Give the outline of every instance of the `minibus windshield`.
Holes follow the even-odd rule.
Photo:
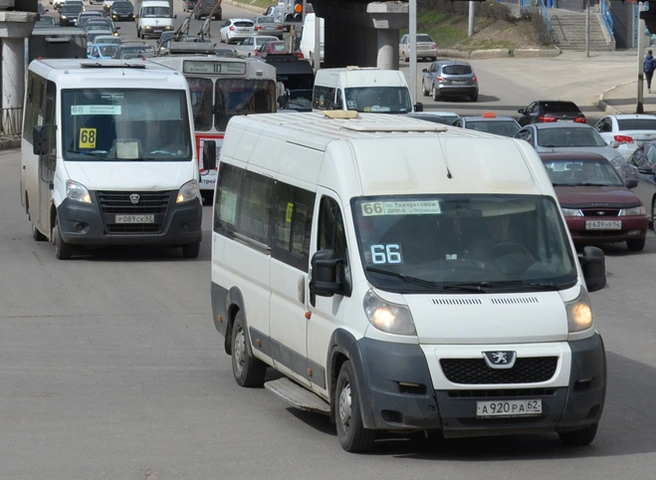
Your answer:
[[[558,206],[553,198],[545,196],[507,195],[423,195],[415,196],[362,197],[351,200],[361,259],[369,282],[375,287],[390,291],[401,292],[447,291],[451,293],[515,291],[556,290],[572,287],[577,281],[576,264]]]
[[[369,87],[345,88],[346,105],[348,110],[354,110],[360,112],[383,113],[407,113],[412,111],[412,105],[408,89],[407,87],[395,86],[389,86],[385,87]]]
[[[116,89],[72,89],[62,91],[62,129],[63,155],[66,160],[89,161],[185,161],[192,158],[192,148],[186,92],[182,90]]]

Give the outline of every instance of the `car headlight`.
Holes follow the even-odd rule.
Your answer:
[[[147,30],[152,29],[152,26],[145,26],[144,28]]]
[[[181,203],[192,200],[198,197],[198,182],[194,179],[184,184],[180,189],[177,195],[176,203]]]
[[[565,208],[561,208],[562,212],[564,216],[571,216],[569,217],[575,216],[573,217],[583,216],[583,212],[579,209]]]
[[[68,18],[64,15],[63,14],[61,18],[63,19],[65,19]]]
[[[386,302],[369,290],[365,295],[363,301],[363,307],[370,323],[379,330],[393,334],[406,335],[416,335],[415,325],[410,311],[407,306]]]
[[[571,302],[566,303],[567,316],[568,320],[568,327],[569,333],[575,333],[590,329],[593,325],[593,315],[588,292],[583,288],[581,288],[581,292],[578,298]]]
[[[91,204],[92,202],[91,197],[86,187],[79,183],[69,179],[66,182],[66,196],[72,200],[78,202]]]
[[[173,27],[169,25],[165,27],[167,31],[168,30],[173,29],[171,28]]]
[[[641,215],[645,216],[646,215],[646,211],[645,207],[641,205],[641,206],[624,209],[619,210],[619,216],[637,216]]]

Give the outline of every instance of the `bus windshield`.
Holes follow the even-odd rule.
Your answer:
[[[259,113],[276,113],[276,89],[274,80],[236,79],[217,79],[215,90],[215,128],[219,131],[225,131],[228,121],[235,115],[239,115]]]
[[[345,88],[346,105],[348,110],[355,110],[359,112],[386,113],[407,113],[412,111],[412,105],[408,89],[408,87],[369,87]]]
[[[171,11],[169,7],[160,6],[154,7],[144,7],[143,12],[143,17],[148,18],[167,18],[171,17]]]
[[[81,161],[186,161],[192,158],[192,147],[185,90],[95,89],[71,89],[62,91],[62,127],[63,155],[66,160]]]

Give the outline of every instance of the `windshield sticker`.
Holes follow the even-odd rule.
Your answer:
[[[401,215],[425,214],[441,214],[440,201],[434,200],[432,201],[395,201],[373,202],[365,202],[361,204],[362,212],[363,216]]]
[[[71,115],[122,115],[122,109],[121,105],[71,105]]]
[[[295,205],[291,202],[290,201],[287,205],[286,216],[286,221],[287,223],[291,223],[292,221],[294,206]]]
[[[97,128],[80,128],[79,137],[79,143],[78,145],[79,149],[96,149],[97,133]]]
[[[116,141],[116,159],[139,159],[139,141]]]

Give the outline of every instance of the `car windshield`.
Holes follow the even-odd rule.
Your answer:
[[[101,56],[110,58],[114,56],[119,46],[115,45],[101,45],[103,46],[99,46],[93,51],[94,55],[96,53],[100,53]]]
[[[487,121],[483,120],[479,121],[475,121],[467,120],[465,126],[468,130],[469,129],[485,132],[503,136],[512,137],[521,129],[517,122],[508,120],[508,121],[501,120]]]
[[[614,186],[619,187],[624,186],[624,183],[615,170],[608,161],[583,161],[575,159],[564,159],[552,160],[550,159],[543,161],[552,183],[556,186],[590,185],[603,186]]]
[[[358,88],[345,88],[346,105],[348,110],[354,110],[360,112],[385,113],[407,113],[412,111],[412,105],[409,93],[407,87],[358,87]]]
[[[56,24],[54,17],[48,16],[42,16],[39,21],[37,21],[35,25],[46,26],[52,26]]]
[[[617,119],[618,126],[620,131],[629,130],[656,130],[656,118],[652,119],[646,118],[635,118],[631,119]]]
[[[66,14],[68,15],[72,14],[76,14],[82,11],[83,7],[82,6],[77,4],[72,4],[74,5],[67,5],[62,7],[60,11],[62,14]]]
[[[519,195],[435,195],[360,197],[351,201],[361,260],[370,283],[380,289],[402,293],[416,291],[488,292],[510,287],[515,291],[523,289],[561,289],[573,286],[577,280],[576,261],[570,248],[566,228],[562,221],[558,204],[552,197]]]
[[[228,122],[232,116],[259,113],[275,113],[277,108],[276,101],[276,88],[274,80],[241,79],[217,79],[215,90],[215,128],[219,131],[225,131]]]
[[[153,6],[149,7],[143,7],[143,16],[149,18],[167,18],[171,17],[171,10],[169,7],[159,6]]]
[[[62,91],[62,139],[65,160],[78,161],[182,161],[191,159],[193,150],[190,135],[186,95],[185,90],[113,89],[74,89]]]
[[[579,127],[557,127],[553,128],[538,129],[537,138],[537,145],[544,147],[604,147],[606,144],[602,137],[591,127],[587,128]]]
[[[117,1],[113,3],[112,7],[116,10],[132,10],[133,6],[131,2]]]
[[[442,73],[450,75],[468,75],[472,74],[472,70],[471,66],[467,65],[445,65],[442,69]]]
[[[578,114],[581,112],[578,108],[574,103],[570,102],[554,101],[556,102],[542,102],[544,112],[565,113],[573,113]]]

